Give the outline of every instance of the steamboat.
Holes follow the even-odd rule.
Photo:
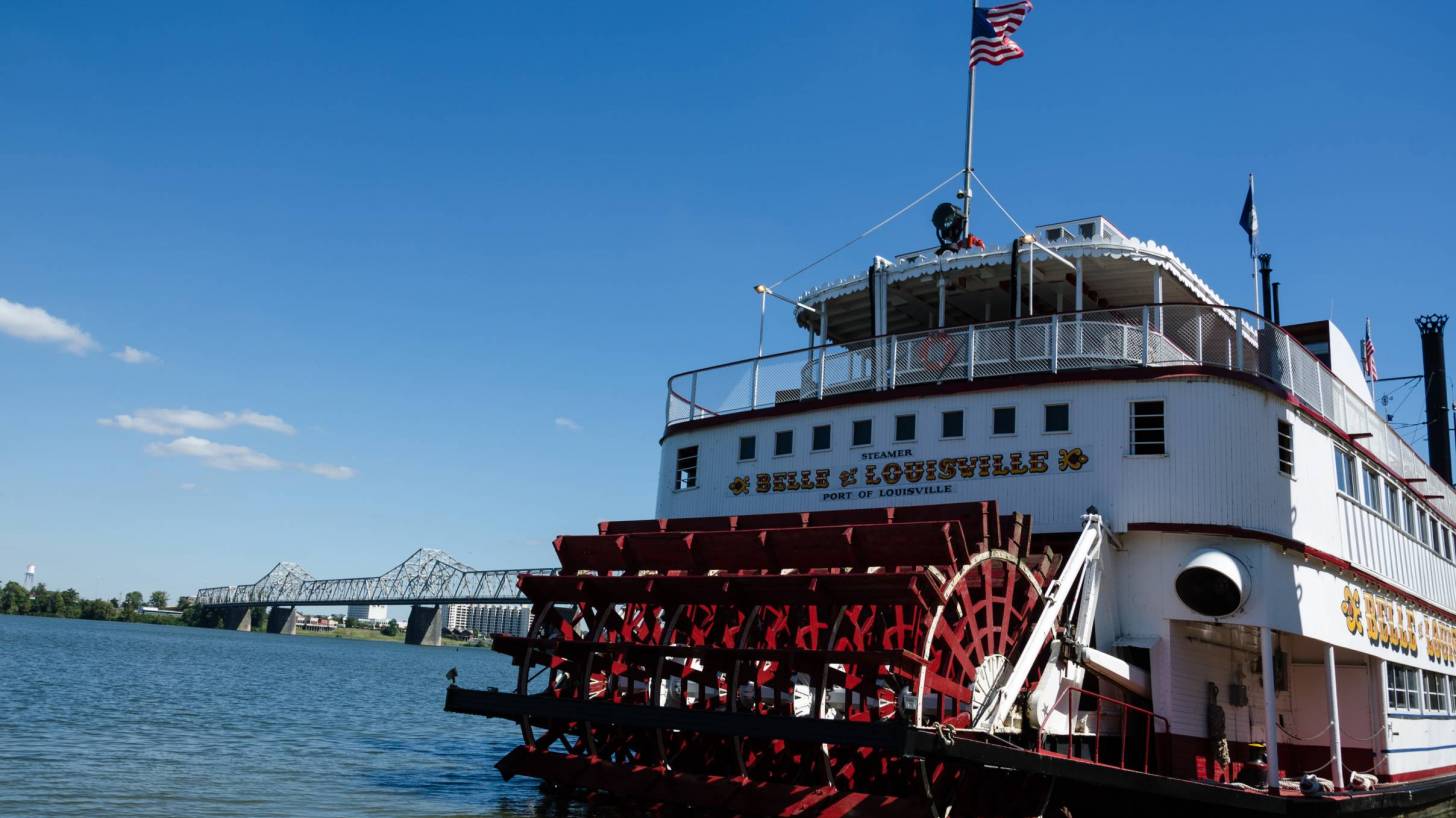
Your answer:
[[[988,248],[969,234],[970,136],[962,202],[936,208],[937,247],[873,260],[866,269],[791,299],[806,347],[686,372],[669,378],[655,514],[555,539],[561,572],[519,578],[535,609],[529,634],[494,638],[519,669],[514,690],[448,689],[446,709],[516,721],[523,743],[496,764],[504,776],[532,776],[561,791],[657,810],[683,807],[743,816],[907,816],[1203,814],[1445,814],[1456,788],[1456,492],[1452,486],[1442,316],[1421,316],[1429,459],[1416,452],[1377,409],[1359,354],[1332,321],[1282,322],[1264,254],[1262,306],[1252,311],[1228,303],[1166,246],[1130,237],[1102,215],[1047,224]]]

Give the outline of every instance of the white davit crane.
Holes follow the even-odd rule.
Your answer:
[[[1072,620],[1060,639],[1052,639],[1039,682],[1028,698],[1028,716],[1033,726],[1042,726],[1051,715],[1066,689],[1080,686],[1088,669],[1131,692],[1146,697],[1150,691],[1148,673],[1112,655],[1088,646],[1095,617],[1101,578],[1101,549],[1104,539],[1114,538],[1094,506],[1082,516],[1083,530],[1054,581],[1048,586],[1042,611],[1026,638],[1014,663],[1003,664],[969,730],[989,732],[1005,722],[1033,666],[1042,658],[1041,649],[1066,614]],[[1076,598],[1068,608],[1075,590]]]

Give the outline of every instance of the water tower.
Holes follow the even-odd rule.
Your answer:
[[[32,563],[27,566],[24,581],[24,587],[29,590],[33,588],[35,584],[36,574],[36,565]]]

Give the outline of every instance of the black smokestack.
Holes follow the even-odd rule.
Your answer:
[[[1280,282],[1274,282],[1272,286],[1273,290],[1273,322],[1277,325],[1282,325],[1280,306]]]
[[[1272,320],[1272,312],[1271,269],[1270,264],[1271,254],[1265,253],[1258,255],[1262,283],[1263,303],[1263,317],[1267,320]]]
[[[1430,464],[1445,480],[1449,485],[1452,481],[1452,462],[1450,429],[1448,425],[1447,386],[1444,350],[1444,329],[1449,316],[1432,314],[1418,317],[1416,321],[1421,335],[1425,386],[1426,390],[1426,421]]]

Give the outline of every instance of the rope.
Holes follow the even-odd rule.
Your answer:
[[[956,730],[952,725],[936,722],[933,726],[934,731],[941,741],[948,747],[955,745]]]
[[[1318,732],[1310,736],[1306,737],[1299,736],[1285,728],[1282,724],[1277,724],[1279,731],[1292,738],[1298,741],[1312,741],[1322,736],[1330,730],[1334,722],[1328,722],[1324,728]]]
[[[1342,729],[1341,733],[1343,737],[1356,741],[1371,741],[1376,737],[1384,734],[1386,730],[1386,726],[1382,725],[1376,732],[1366,737],[1356,737],[1351,735]]]
[[[775,289],[786,282],[809,270],[870,235],[882,227],[905,213],[964,173],[964,169],[958,169],[941,182],[890,216],[831,251],[769,286],[770,290]]]
[[[1331,756],[1326,762],[1318,767],[1311,770],[1306,770],[1304,774],[1317,774],[1333,764],[1334,760],[1334,756]]]
[[[1020,235],[1026,235],[1027,233],[1016,220],[999,201],[979,176],[972,171],[972,178],[980,185],[983,190],[1006,217],[1017,229]]]

